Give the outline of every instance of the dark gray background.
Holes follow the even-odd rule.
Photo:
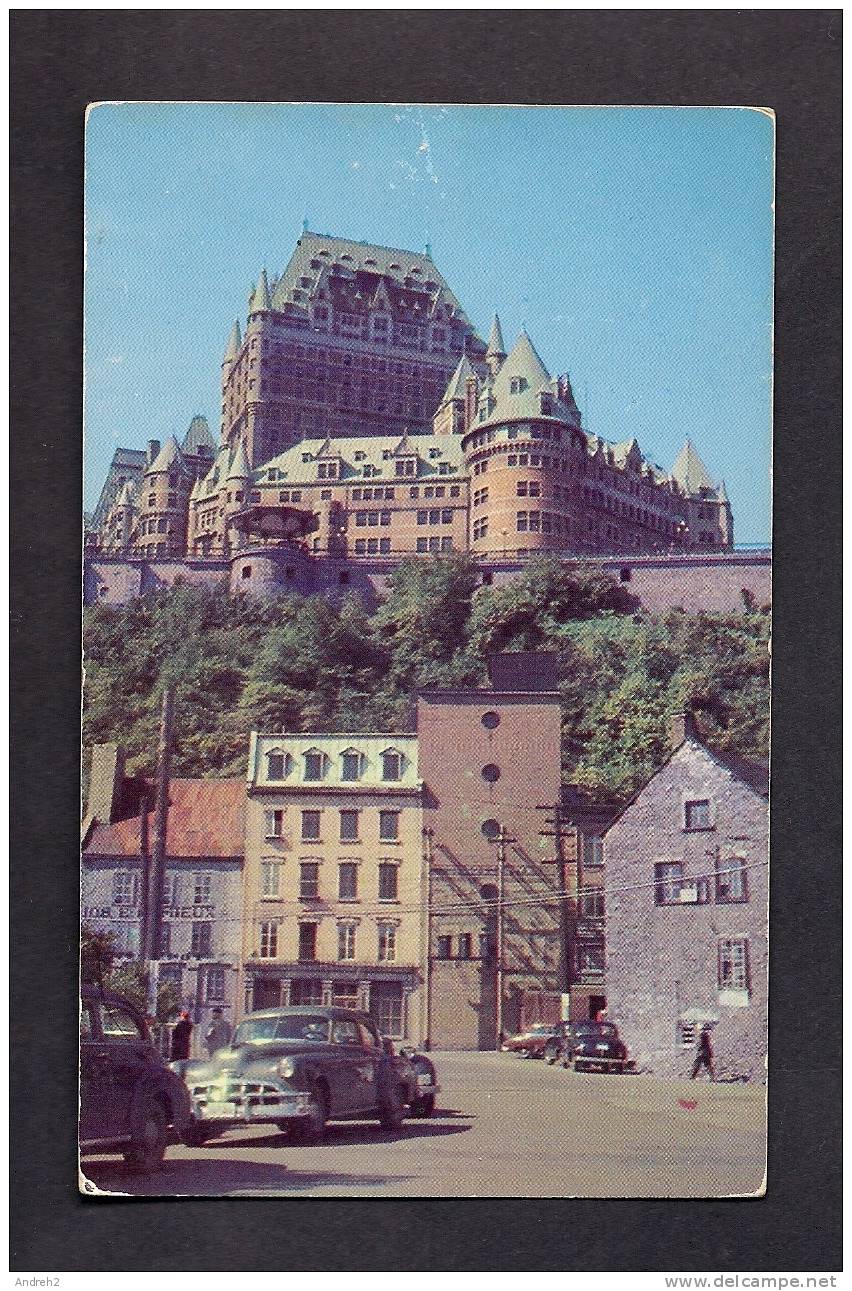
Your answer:
[[[839,207],[841,11],[112,11],[12,11],[12,404],[11,408],[12,892],[12,1270],[48,1273],[59,1270],[540,1269],[833,1271],[840,1269],[840,773],[839,744],[840,488]],[[80,581],[82,172],[85,105],[102,99],[349,100],[468,102],[762,105],[778,114],[777,296],[774,544],[775,554],[770,1141],[768,1195],[762,1200],[724,1202],[296,1200],[83,1201],[76,1192],[76,980],[79,826],[78,790]]]

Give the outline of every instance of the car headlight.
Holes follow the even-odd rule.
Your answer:
[[[291,1078],[295,1073],[295,1068],[292,1058],[286,1057],[281,1059],[277,1065],[276,1071],[279,1076],[285,1079]]]

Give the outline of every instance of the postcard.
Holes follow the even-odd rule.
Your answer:
[[[80,1189],[86,1196],[531,1197],[751,1197],[763,1194],[766,1162],[774,115],[764,107],[541,107],[410,104],[103,102],[89,107],[86,138],[85,515],[80,1104]]]

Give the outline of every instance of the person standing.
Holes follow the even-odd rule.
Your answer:
[[[705,1067],[708,1071],[711,1082],[715,1082],[715,1073],[714,1058],[711,1037],[711,1029],[709,1024],[703,1024],[696,1051],[696,1055],[691,1074],[691,1079],[696,1079],[700,1071]]]
[[[231,1030],[230,1026],[223,1016],[223,1009],[217,1006],[212,1009],[212,1019],[205,1033],[204,1041],[209,1057],[212,1058],[216,1052],[227,1047],[231,1038]]]
[[[190,1056],[192,1024],[187,1010],[183,1010],[173,1030],[171,1040],[170,1061],[187,1060]]]

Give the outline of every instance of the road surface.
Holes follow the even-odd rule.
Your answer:
[[[368,1123],[331,1124],[323,1144],[291,1147],[285,1134],[266,1126],[235,1129],[197,1149],[169,1146],[162,1169],[147,1177],[136,1177],[118,1157],[86,1158],[82,1172],[99,1191],[140,1195],[274,1195],[380,1197],[699,1197],[752,1194],[762,1189],[765,1157],[765,1089],[758,1086],[659,1081],[647,1076],[580,1074],[502,1053],[441,1053],[433,1055],[442,1089],[433,1119],[407,1121],[398,1134]]]

